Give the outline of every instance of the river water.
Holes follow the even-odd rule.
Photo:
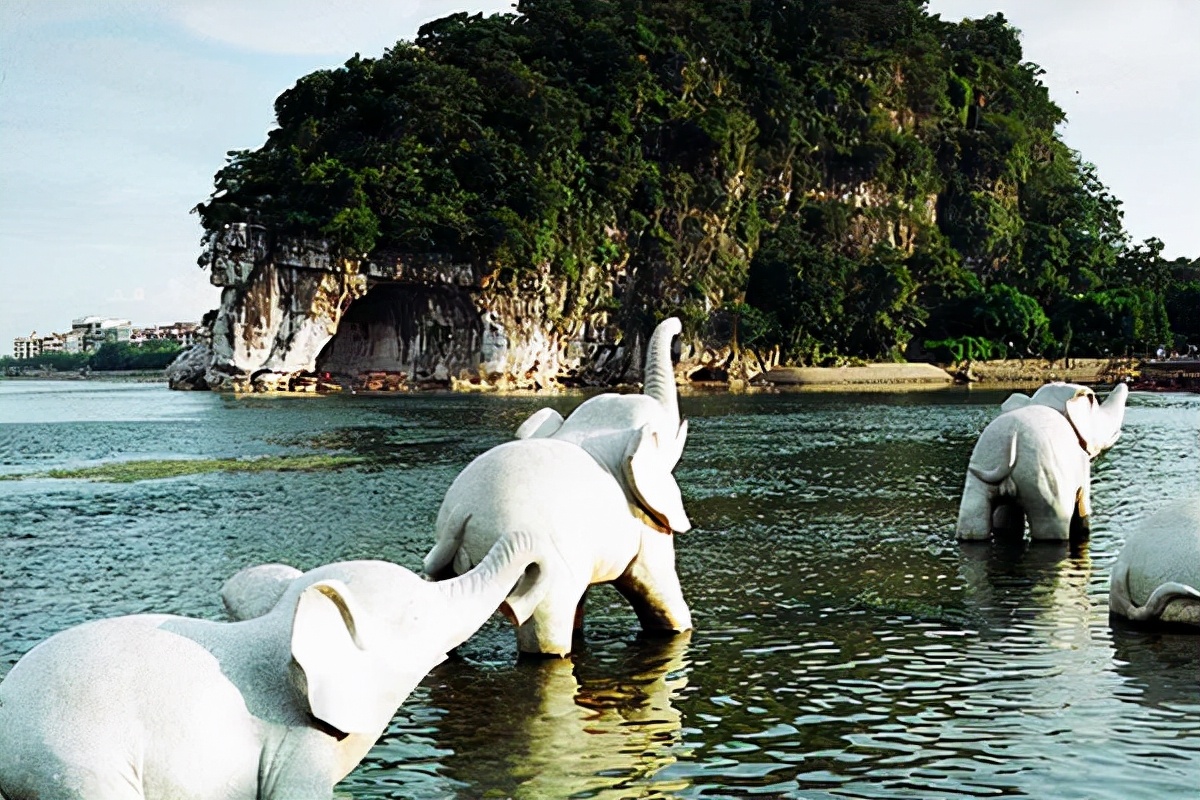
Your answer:
[[[643,640],[615,591],[599,586],[589,594],[585,639],[571,660],[517,661],[513,631],[496,618],[411,695],[366,761],[338,789],[338,797],[369,798],[1081,798],[1200,798],[1200,637],[1111,629],[1106,605],[1108,572],[1130,524],[1171,499],[1200,493],[1200,396],[1131,394],[1122,440],[1093,466],[1093,532],[1085,546],[956,543],[953,530],[965,466],[975,439],[1007,393],[954,390],[913,393],[713,395],[681,399],[692,432],[677,474],[695,530],[677,537],[680,577],[693,610],[695,632],[667,640]],[[305,569],[334,560],[382,557],[418,570],[440,499],[454,477],[476,454],[507,439],[526,415],[547,403],[566,413],[582,399],[458,395],[243,397],[169,391],[160,384],[0,381],[0,476],[21,478],[0,481],[0,676],[33,644],[65,627],[96,617],[152,611],[221,618],[218,590],[225,577],[251,562],[284,561]],[[122,483],[44,477],[47,470],[129,462],[325,453],[362,457],[311,471],[213,472]]]

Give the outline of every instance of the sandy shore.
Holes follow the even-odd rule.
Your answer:
[[[763,377],[769,384],[782,387],[821,388],[840,389],[849,388],[891,388],[934,389],[962,383],[1003,386],[1036,385],[1052,381],[1065,381],[1083,384],[1108,384],[1124,379],[1137,367],[1136,363],[1125,360],[1097,359],[1073,359],[1068,366],[1061,361],[1052,362],[1038,359],[973,362],[943,368],[932,364],[917,363],[895,364],[874,364],[862,366],[829,368],[809,367],[782,367],[771,370]]]

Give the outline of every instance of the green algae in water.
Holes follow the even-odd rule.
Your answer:
[[[216,459],[173,459],[117,462],[73,469],[56,469],[41,473],[0,476],[0,479],[15,480],[31,478],[73,479],[117,483],[130,483],[139,481],[165,479],[216,472],[316,471],[337,469],[360,464],[367,460],[360,456],[333,454],[297,455],[267,456],[250,459],[220,458]]]
[[[863,610],[878,614],[888,614],[908,617],[919,622],[931,622],[945,624],[957,627],[977,627],[981,621],[965,610],[932,603],[909,597],[897,597],[885,598],[875,591],[867,588],[853,599],[850,608],[858,610]]]

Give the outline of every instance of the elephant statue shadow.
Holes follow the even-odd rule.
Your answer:
[[[1128,393],[1126,385],[1118,384],[1102,403],[1091,388],[1057,381],[1040,387],[1031,397],[1014,393],[1001,405],[1001,413],[984,428],[971,452],[955,530],[959,540],[982,540],[997,536],[1023,536],[1027,522],[1031,539],[1058,542],[1087,538],[1091,525],[1091,461],[1115,444],[1120,434]]]
[[[434,671],[429,704],[449,710],[438,724],[437,743],[448,755],[440,761],[441,777],[466,784],[460,796],[499,796],[521,800],[583,796],[608,800],[645,795],[653,785],[653,796],[668,796],[687,787],[687,780],[654,778],[677,760],[682,748],[682,714],[673,704],[688,682],[690,631],[668,639],[640,635],[630,643],[614,642],[599,650],[580,648],[568,659],[524,659],[511,669],[483,671],[465,662],[448,662]]]

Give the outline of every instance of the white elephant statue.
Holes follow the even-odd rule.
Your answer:
[[[477,457],[455,478],[439,509],[436,524],[437,541],[423,561],[426,574],[439,578],[463,573],[477,563],[494,543],[517,531],[526,531],[545,544],[537,578],[521,598],[509,598],[509,605],[529,620],[517,628],[518,644],[521,652],[562,656],[570,653],[574,632],[582,626],[583,599],[590,585],[610,583],[631,603],[644,630],[681,631],[691,629],[691,617],[676,574],[673,532],[685,532],[691,527],[672,471],[682,455],[688,424],[680,419],[670,348],[682,325],[673,317],[657,325],[647,346],[643,394],[604,393],[582,402],[565,420],[553,409],[541,409],[518,428],[517,440],[502,444]]]
[[[971,455],[958,516],[957,535],[960,540],[983,540],[1002,529],[1022,530],[1027,519],[1031,537],[1036,540],[1068,541],[1073,530],[1082,534],[1088,530],[1090,511],[1090,466],[1092,459],[1112,446],[1120,435],[1128,392],[1126,385],[1118,384],[1102,404],[1090,388],[1071,383],[1050,383],[1038,389],[1031,398],[1015,393],[1001,406],[1002,413],[983,430]]]
[[[1190,499],[1170,505],[1147,518],[1129,534],[1113,566],[1110,578],[1109,606],[1111,614],[1136,622],[1165,622],[1200,627],[1200,569],[1200,501]]]
[[[270,583],[279,600],[266,612],[243,621],[221,622],[158,614],[140,614],[90,622],[60,632],[28,651],[0,683],[0,795],[8,800],[159,798],[332,798],[334,785],[354,769],[385,730],[400,704],[447,652],[469,638],[494,612],[535,560],[532,537],[519,533],[493,548],[474,571],[452,581],[432,583],[397,565],[382,561],[347,561],[319,567],[290,580]],[[262,608],[250,604],[236,612],[249,615]]]

